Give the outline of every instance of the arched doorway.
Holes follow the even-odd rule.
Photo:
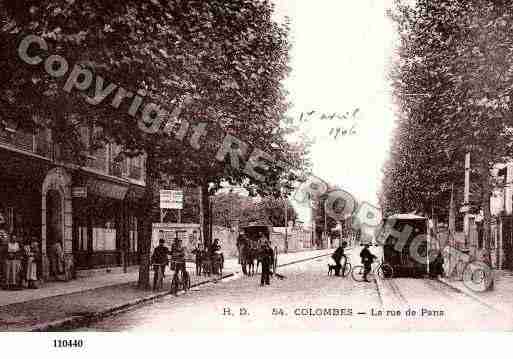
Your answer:
[[[47,253],[51,253],[50,249],[55,243],[59,243],[63,245],[62,229],[63,225],[62,200],[63,200],[62,196],[58,190],[52,189],[47,192],[46,197],[46,240],[46,249]]]
[[[73,264],[72,247],[72,212],[71,189],[71,178],[65,169],[57,166],[48,172],[43,182],[42,189],[42,216],[41,227],[43,267],[43,278],[48,279],[50,275],[48,256],[51,246],[55,243],[60,243],[64,253],[65,267],[70,269]],[[69,271],[66,270],[68,280],[69,278]]]

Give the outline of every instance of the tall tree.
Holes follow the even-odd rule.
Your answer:
[[[490,243],[490,197],[494,183],[491,174],[492,167],[498,163],[504,163],[512,158],[512,130],[511,101],[513,48],[512,43],[513,6],[509,1],[475,0],[466,2],[442,0],[430,1],[418,0],[413,7],[398,1],[394,16],[397,21],[401,42],[398,59],[396,63],[395,94],[400,103],[400,111],[406,123],[415,122],[429,135],[428,147],[419,153],[428,153],[430,148],[437,153],[450,152],[457,154],[451,161],[458,161],[451,169],[458,169],[460,177],[464,152],[471,152],[471,165],[475,169],[479,186],[480,201],[484,216],[484,245],[489,255]],[[423,185],[441,184],[437,178],[430,175],[433,171],[440,172],[444,169],[438,162],[429,161],[422,155],[407,166],[420,166],[425,177],[420,177],[420,181],[409,173],[405,176]],[[399,160],[395,157],[385,171],[396,174],[407,165],[396,165]],[[390,201],[390,197],[400,198],[401,190],[397,191],[399,185],[393,184],[396,188],[383,196]],[[400,124],[398,128],[405,131],[406,135],[415,137],[419,132],[413,131],[405,124]],[[395,147],[405,146],[405,141],[399,136],[395,136],[399,143]],[[385,175],[385,180],[388,185],[395,175]],[[397,157],[406,156],[406,150],[401,149]],[[419,137],[419,143],[427,137]]]
[[[0,81],[1,115],[26,128],[46,127],[54,129],[55,141],[60,143],[71,161],[81,162],[84,157],[79,137],[78,126],[93,121],[104,130],[98,140],[119,142],[130,157],[144,152],[146,159],[146,191],[141,213],[142,217],[141,258],[139,285],[146,289],[149,285],[149,257],[152,223],[157,214],[155,210],[155,184],[162,173],[174,174],[176,182],[186,182],[203,186],[204,204],[208,208],[208,192],[224,178],[247,185],[251,189],[263,192],[271,190],[283,171],[283,167],[273,166],[266,177],[250,176],[234,166],[229,157],[217,162],[214,157],[227,133],[235,135],[251,146],[240,155],[244,164],[254,147],[269,153],[276,159],[297,166],[302,165],[304,149],[292,146],[286,139],[287,130],[279,124],[287,105],[281,82],[288,73],[288,29],[272,20],[272,7],[268,1],[195,1],[129,0],[123,1],[21,0],[0,3],[2,18],[0,63],[3,67]],[[42,61],[36,66],[23,62],[17,54],[18,46],[28,33],[43,38],[48,47],[33,45],[27,51],[32,58],[38,54],[45,60],[49,54],[58,54],[66,59],[70,71],[58,75],[58,61],[53,57],[53,75],[45,71]],[[181,108],[180,118],[162,128],[162,120],[174,117]],[[201,138],[193,128],[200,129],[206,123],[207,133]]]

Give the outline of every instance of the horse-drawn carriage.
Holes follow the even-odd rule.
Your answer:
[[[244,273],[248,275],[254,275],[261,263],[263,250],[262,249],[263,241],[270,240],[272,230],[272,226],[264,224],[259,224],[253,223],[241,228],[244,232],[246,236],[246,242],[241,245],[239,249],[239,259]],[[274,261],[271,269],[273,273],[275,273],[277,264],[278,250],[271,242],[271,247],[274,253]],[[255,262],[256,264],[256,271],[255,268]]]

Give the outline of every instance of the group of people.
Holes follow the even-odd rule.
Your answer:
[[[213,242],[209,248],[205,248],[202,243],[198,242],[196,247],[191,251],[195,256],[196,274],[201,276],[203,265],[206,259],[213,258],[216,256],[220,257],[221,265],[222,266],[224,262],[224,257],[221,251],[221,246],[217,237]]]
[[[377,258],[374,254],[370,253],[369,244],[365,244],[363,248],[360,253],[361,262],[364,267],[363,279],[366,283],[370,281],[366,278],[371,271],[372,264]],[[343,267],[341,263],[343,257],[345,261],[344,266],[347,262],[347,257],[344,251],[347,246],[347,242],[343,241],[339,246],[332,255],[332,259],[334,260],[335,264],[335,276],[341,276],[340,272]]]
[[[273,266],[275,258],[274,257],[275,255],[268,238],[262,232],[257,236],[257,240],[253,241],[248,238],[244,232],[241,232],[236,242],[239,258],[239,263],[241,266],[243,274],[248,275],[247,263],[249,259],[251,262],[255,259],[260,262],[262,266],[261,281],[260,286],[270,285],[270,277],[273,275],[271,270]],[[257,253],[254,259],[252,253]]]
[[[153,288],[155,289],[161,286],[161,282],[165,275],[165,269],[169,263],[172,270],[175,270],[175,275],[181,272],[182,276],[186,269],[185,258],[185,250],[182,244],[182,239],[176,238],[170,249],[165,245],[165,239],[159,239],[159,245],[154,250],[151,259],[154,269],[154,279]]]
[[[24,240],[19,239],[16,234],[8,234],[3,230],[0,235],[2,242],[0,253],[0,257],[3,263],[1,273],[3,288],[9,290],[28,288],[34,289],[38,287],[39,279],[41,275],[41,253],[39,247],[39,243],[36,238],[32,237]]]
[[[186,266],[185,249],[180,238],[176,238],[173,243],[170,249],[165,246],[165,239],[159,239],[159,245],[155,248],[151,258],[155,273],[154,278],[154,288],[160,287],[158,281],[165,277],[165,269],[169,263],[170,265],[170,269],[175,271],[175,277],[179,272],[183,275],[186,270]],[[219,254],[223,261],[219,239],[215,239],[209,249],[205,250],[202,244],[198,243],[196,247],[191,251],[195,256],[196,270],[196,274],[200,276],[203,259],[208,255]]]

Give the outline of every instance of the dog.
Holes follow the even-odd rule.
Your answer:
[[[332,276],[334,273],[336,266],[337,265],[329,264],[328,265],[328,276]]]

